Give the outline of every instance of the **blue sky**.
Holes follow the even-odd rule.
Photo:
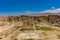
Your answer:
[[[31,11],[34,12],[38,12],[46,10],[53,8],[58,9],[56,8],[60,8],[60,0],[0,0],[0,15],[16,15],[25,14],[21,12],[27,12]]]

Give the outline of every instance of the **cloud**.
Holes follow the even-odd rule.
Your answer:
[[[51,9],[55,9],[55,7],[51,7]]]
[[[60,13],[60,8],[56,8],[58,9],[53,9],[42,11],[39,13]]]
[[[24,15],[28,14],[32,14],[34,12],[30,11],[22,11],[24,12],[19,12],[19,14]]]
[[[23,15],[24,14],[34,14],[45,13],[60,13],[60,8],[51,7],[51,9],[49,9],[42,11],[33,11],[35,12],[31,11],[24,11]]]
[[[31,11],[23,11],[26,13],[31,13]]]

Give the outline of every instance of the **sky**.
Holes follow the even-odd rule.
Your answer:
[[[38,13],[43,12],[41,13],[46,12],[48,12],[46,11],[51,12],[51,10],[55,12],[57,12],[53,10],[57,10],[58,11],[59,10],[60,12],[60,0],[0,0],[0,16],[11,15],[17,15],[28,14],[26,13],[30,14],[33,13],[31,14]]]

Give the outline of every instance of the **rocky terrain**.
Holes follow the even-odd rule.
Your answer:
[[[34,30],[25,30],[23,29],[21,30],[21,28],[20,27],[18,28],[18,26],[15,27],[13,24],[11,25],[9,24],[8,25],[5,24],[5,25],[0,27],[0,40],[60,40],[60,27],[57,27],[58,26],[51,25],[46,23],[39,23],[39,24],[37,24],[35,27],[33,27],[34,28]],[[16,25],[17,25],[17,24]],[[22,24],[21,24],[22,25]]]
[[[3,26],[2,24],[0,27],[0,40],[60,40],[60,27],[55,26],[47,23],[38,23],[38,24],[33,26],[33,30],[29,29],[31,30],[26,29],[28,30],[24,29],[23,29],[19,26],[17,26],[19,25],[15,23],[11,24],[9,22],[8,26],[6,22],[6,25],[5,22]],[[20,23],[20,25],[24,25],[22,24]],[[14,24],[14,25],[13,26],[13,24]]]
[[[43,15],[45,15],[45,16],[37,16],[37,15],[34,15],[34,16],[27,16],[25,15],[25,16],[23,15],[22,16],[8,16],[8,17],[0,17],[0,40],[60,40],[60,15],[50,15],[49,13],[48,17],[44,14]],[[41,14],[42,15],[42,14]]]

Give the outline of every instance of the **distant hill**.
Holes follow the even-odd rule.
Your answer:
[[[37,14],[30,14],[27,16],[43,16],[54,15],[60,15],[60,13],[39,13]]]

